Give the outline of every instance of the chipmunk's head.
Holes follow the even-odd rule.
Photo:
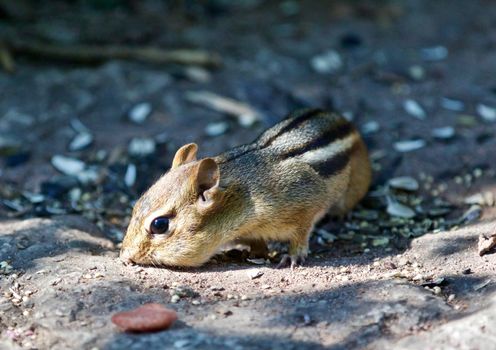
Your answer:
[[[126,235],[123,241],[120,256],[123,261],[141,264],[176,266],[196,266],[200,265],[210,258],[216,251],[222,238],[215,221],[216,214],[221,210],[225,191],[219,186],[219,167],[211,157],[196,161],[197,144],[187,144],[179,149],[176,153],[170,170],[159,179],[136,203]]]

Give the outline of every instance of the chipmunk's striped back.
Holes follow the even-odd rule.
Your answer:
[[[343,170],[349,162],[352,154],[361,141],[360,137],[353,125],[344,118],[336,114],[331,114],[318,109],[304,109],[294,113],[262,134],[251,144],[241,146],[225,153],[219,157],[219,164],[235,160],[251,153],[261,153],[275,161],[299,160],[310,165],[321,176],[328,177]]]

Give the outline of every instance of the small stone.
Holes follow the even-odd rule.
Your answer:
[[[393,178],[388,181],[389,186],[393,188],[408,191],[417,191],[419,188],[419,184],[417,180],[411,177],[405,176],[401,177],[399,177]]]
[[[394,149],[399,152],[404,153],[414,151],[422,148],[425,147],[426,143],[424,140],[420,139],[415,139],[417,140],[411,140],[399,141],[394,143]]]
[[[211,137],[219,136],[223,134],[228,130],[229,126],[227,122],[217,122],[215,123],[210,123],[206,126],[205,131],[206,134]]]
[[[432,288],[436,286],[440,286],[448,284],[448,282],[445,278],[441,277],[422,283],[422,286]]]
[[[429,61],[440,61],[446,59],[448,55],[448,50],[446,47],[439,45],[440,46],[436,46],[427,48],[423,48],[421,51],[421,55],[424,60]]]
[[[94,167],[90,167],[78,173],[76,176],[79,182],[86,185],[89,184],[93,184],[97,183],[100,176],[98,169]]]
[[[51,162],[55,169],[62,173],[66,175],[75,176],[82,172],[85,169],[86,165],[83,161],[73,158],[67,157],[60,155],[56,155],[52,157]]]
[[[456,297],[456,295],[454,294],[450,294],[447,299],[447,302],[453,302]]]
[[[71,127],[79,134],[85,134],[90,133],[90,131],[79,119],[75,118],[72,118],[70,122]]]
[[[153,154],[156,149],[156,144],[154,140],[150,138],[133,138],[130,143],[128,147],[128,152],[130,156],[141,158],[139,157],[146,157]]]
[[[201,83],[205,83],[210,81],[211,79],[211,75],[209,71],[203,68],[199,67],[189,66],[191,67],[186,67],[184,71],[186,77],[190,80],[194,82]]]
[[[432,129],[431,133],[433,137],[438,139],[445,140],[453,138],[455,135],[455,130],[454,128],[450,126],[445,126],[447,127],[441,127]]]
[[[34,204],[38,204],[44,202],[46,198],[45,197],[43,194],[33,193],[32,193],[25,191],[24,193],[23,191],[23,196],[27,199],[32,203]]]
[[[378,122],[376,121],[370,121],[364,124],[363,124],[361,129],[362,133],[363,134],[367,135],[368,134],[372,134],[377,132],[380,130],[380,126]]]
[[[445,109],[452,111],[460,112],[463,111],[465,106],[463,102],[461,101],[456,100],[444,97],[442,98],[441,99],[441,106]]]
[[[158,304],[147,304],[130,311],[126,311],[117,313],[112,316],[111,321],[124,331],[127,332],[149,332],[167,329],[177,320],[177,313],[173,310],[166,308],[162,305]]]
[[[481,216],[482,212],[482,208],[478,205],[473,205],[462,215],[461,220],[461,222],[468,223],[472,222],[476,220]]]
[[[485,121],[490,122],[496,122],[496,108],[491,107],[484,104],[478,104],[476,108],[478,113]]]
[[[261,277],[264,273],[260,270],[256,269],[253,269],[248,271],[248,275],[250,279],[256,279]]]
[[[136,181],[137,175],[137,170],[136,165],[132,164],[128,164],[125,175],[124,176],[124,182],[126,185],[126,186],[130,188],[133,187]]]
[[[372,245],[375,247],[382,246],[386,246],[389,242],[389,237],[384,236],[382,237],[374,238],[372,242]]]
[[[180,296],[176,294],[175,294],[171,296],[171,298],[170,302],[173,303],[178,303],[180,300]]]
[[[256,265],[262,265],[266,263],[265,259],[261,258],[255,258],[253,259],[247,258],[246,261]]]
[[[174,347],[179,349],[183,348],[187,346],[191,343],[189,340],[185,339],[181,339],[174,342],[173,345]]]
[[[489,234],[482,234],[479,236],[478,247],[478,252],[481,257],[493,249],[496,245],[496,231],[495,233]]]
[[[128,116],[131,121],[137,124],[141,124],[144,123],[150,114],[152,110],[152,108],[150,104],[145,102],[144,103],[140,103],[134,106],[130,111]]]
[[[462,274],[467,275],[471,274],[472,272],[471,268],[467,268],[463,270],[462,269]]]
[[[73,138],[68,147],[69,151],[79,151],[84,149],[88,147],[92,144],[93,140],[93,136],[89,133],[79,133]]]
[[[409,207],[398,202],[393,201],[389,201],[388,205],[386,210],[389,215],[397,217],[405,218],[409,219],[415,217],[415,211],[414,211],[410,208]]]
[[[442,291],[441,287],[437,286],[433,287],[433,293],[436,295],[440,295]]]
[[[311,65],[314,70],[319,73],[324,74],[332,73],[336,72],[342,68],[343,64],[340,54],[334,50],[329,50],[321,54],[314,56],[311,60]]]
[[[465,204],[474,204],[482,206],[486,205],[486,201],[484,195],[481,193],[477,193],[475,194],[465,198],[464,201]]]
[[[333,241],[337,240],[337,236],[329,232],[324,229],[319,229],[316,231],[318,235],[322,237],[325,241],[330,242],[335,242]]]
[[[425,70],[422,66],[416,65],[412,65],[414,66],[409,67],[408,72],[410,76],[413,80],[415,80],[419,81],[425,78]]]
[[[408,99],[404,102],[403,106],[406,112],[412,116],[418,119],[422,120],[426,118],[426,113],[424,110],[417,101],[410,99]]]

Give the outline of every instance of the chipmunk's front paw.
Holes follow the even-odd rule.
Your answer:
[[[283,268],[289,265],[292,271],[296,266],[300,266],[304,264],[305,260],[305,256],[299,255],[294,255],[284,254],[281,260],[277,266],[277,269]]]

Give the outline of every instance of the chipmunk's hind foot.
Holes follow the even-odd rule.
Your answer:
[[[295,267],[304,265],[305,260],[305,256],[284,254],[276,268],[279,269],[284,268],[289,265],[292,271]]]

